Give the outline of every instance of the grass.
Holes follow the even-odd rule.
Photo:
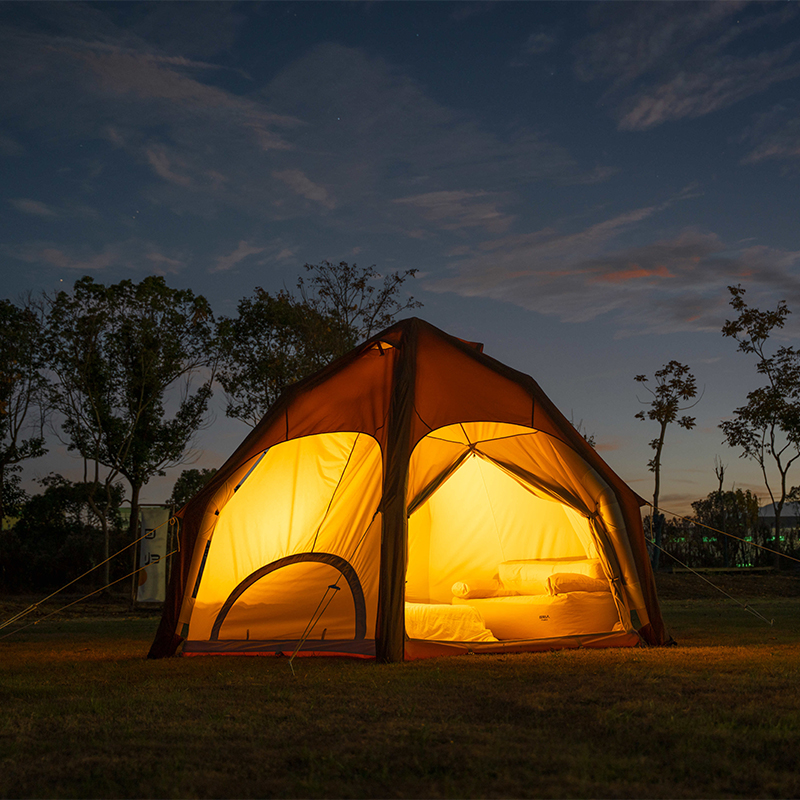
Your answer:
[[[209,657],[150,661],[143,659],[157,624],[155,616],[123,614],[48,620],[0,643],[0,797],[800,797],[797,756],[800,737],[800,597],[756,597],[754,607],[776,622],[770,627],[729,600],[703,597],[663,600],[664,614],[679,647],[654,649],[583,650],[533,654],[444,658],[393,665],[334,659],[297,659],[293,676],[286,659]]]

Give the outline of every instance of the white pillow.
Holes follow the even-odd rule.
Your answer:
[[[463,599],[476,599],[503,596],[511,596],[519,593],[504,586],[498,580],[471,580],[469,581],[460,581],[453,584],[451,588],[452,594],[456,597]]]
[[[610,591],[609,585],[607,580],[601,580],[579,573],[554,573],[546,580],[547,592],[551,595],[565,594],[571,592],[595,592]]]
[[[498,573],[500,580],[505,587],[510,588],[521,582],[539,582],[544,584],[552,574],[567,572],[586,575],[601,580],[606,580],[599,559],[575,558],[565,559],[542,559],[507,561],[500,564],[498,568]],[[543,592],[526,592],[526,594]]]

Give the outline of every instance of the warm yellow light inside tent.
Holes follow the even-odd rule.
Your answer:
[[[363,593],[361,617],[366,617],[366,635],[373,635],[379,570],[380,516],[377,512],[382,482],[381,452],[376,440],[358,432],[309,436],[276,445],[265,454],[220,512],[202,574],[190,623],[188,639],[205,641],[210,638],[251,639],[290,639],[304,636],[353,637],[355,629],[354,594]],[[310,632],[305,629],[322,598],[327,608]]]
[[[406,582],[407,624],[418,638],[454,639],[458,635],[454,627],[451,637],[441,622],[442,614],[457,621],[454,612],[439,608],[443,606],[466,606],[479,612],[494,638],[542,638],[621,629],[621,620],[606,576],[609,566],[601,562],[589,516],[598,505],[582,484],[589,465],[544,434],[517,426],[492,423],[467,423],[434,431],[419,444],[412,457],[408,496],[410,515]],[[547,582],[551,574],[584,575],[581,592],[550,594],[550,585],[574,586],[564,581]],[[486,588],[485,596],[464,600],[453,595],[455,585]],[[536,579],[503,587],[503,576],[522,569]],[[430,636],[420,620],[420,603],[430,605]],[[552,618],[554,624],[532,624],[532,617]],[[507,467],[513,463],[524,465],[518,474],[512,474]]]
[[[497,467],[475,455],[470,455],[449,479],[409,518],[409,563],[406,588],[407,599],[416,602],[450,603],[453,595],[451,589],[454,582],[468,579],[482,581],[497,579],[499,563],[525,559],[589,558],[574,528],[577,524],[586,541],[589,537],[587,520],[578,517],[570,519],[566,508],[562,504],[536,497]]]

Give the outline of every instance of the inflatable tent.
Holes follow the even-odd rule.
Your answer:
[[[602,460],[531,379],[482,353],[482,346],[452,337],[418,318],[399,322],[310,377],[289,388],[201,492],[180,511],[179,554],[174,558],[167,600],[150,656],[209,654],[346,655],[392,661],[450,653],[518,651],[584,646],[624,646],[667,643],[645,545],[640,510],[643,502]]]

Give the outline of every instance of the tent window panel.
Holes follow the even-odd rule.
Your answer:
[[[208,562],[198,594],[198,602],[222,603],[234,587],[258,568],[288,554],[316,549],[336,553],[349,559],[352,550],[351,539],[363,536],[377,507],[380,495],[381,469],[380,447],[371,437],[354,433],[314,435],[274,446],[224,507],[214,532]]]
[[[219,630],[219,639],[296,640],[304,636],[311,639],[353,639],[356,635],[356,621],[354,599],[347,582],[338,570],[327,564],[302,562],[283,567],[258,581],[241,595],[227,614]],[[323,607],[325,611],[308,631],[308,624]]]

